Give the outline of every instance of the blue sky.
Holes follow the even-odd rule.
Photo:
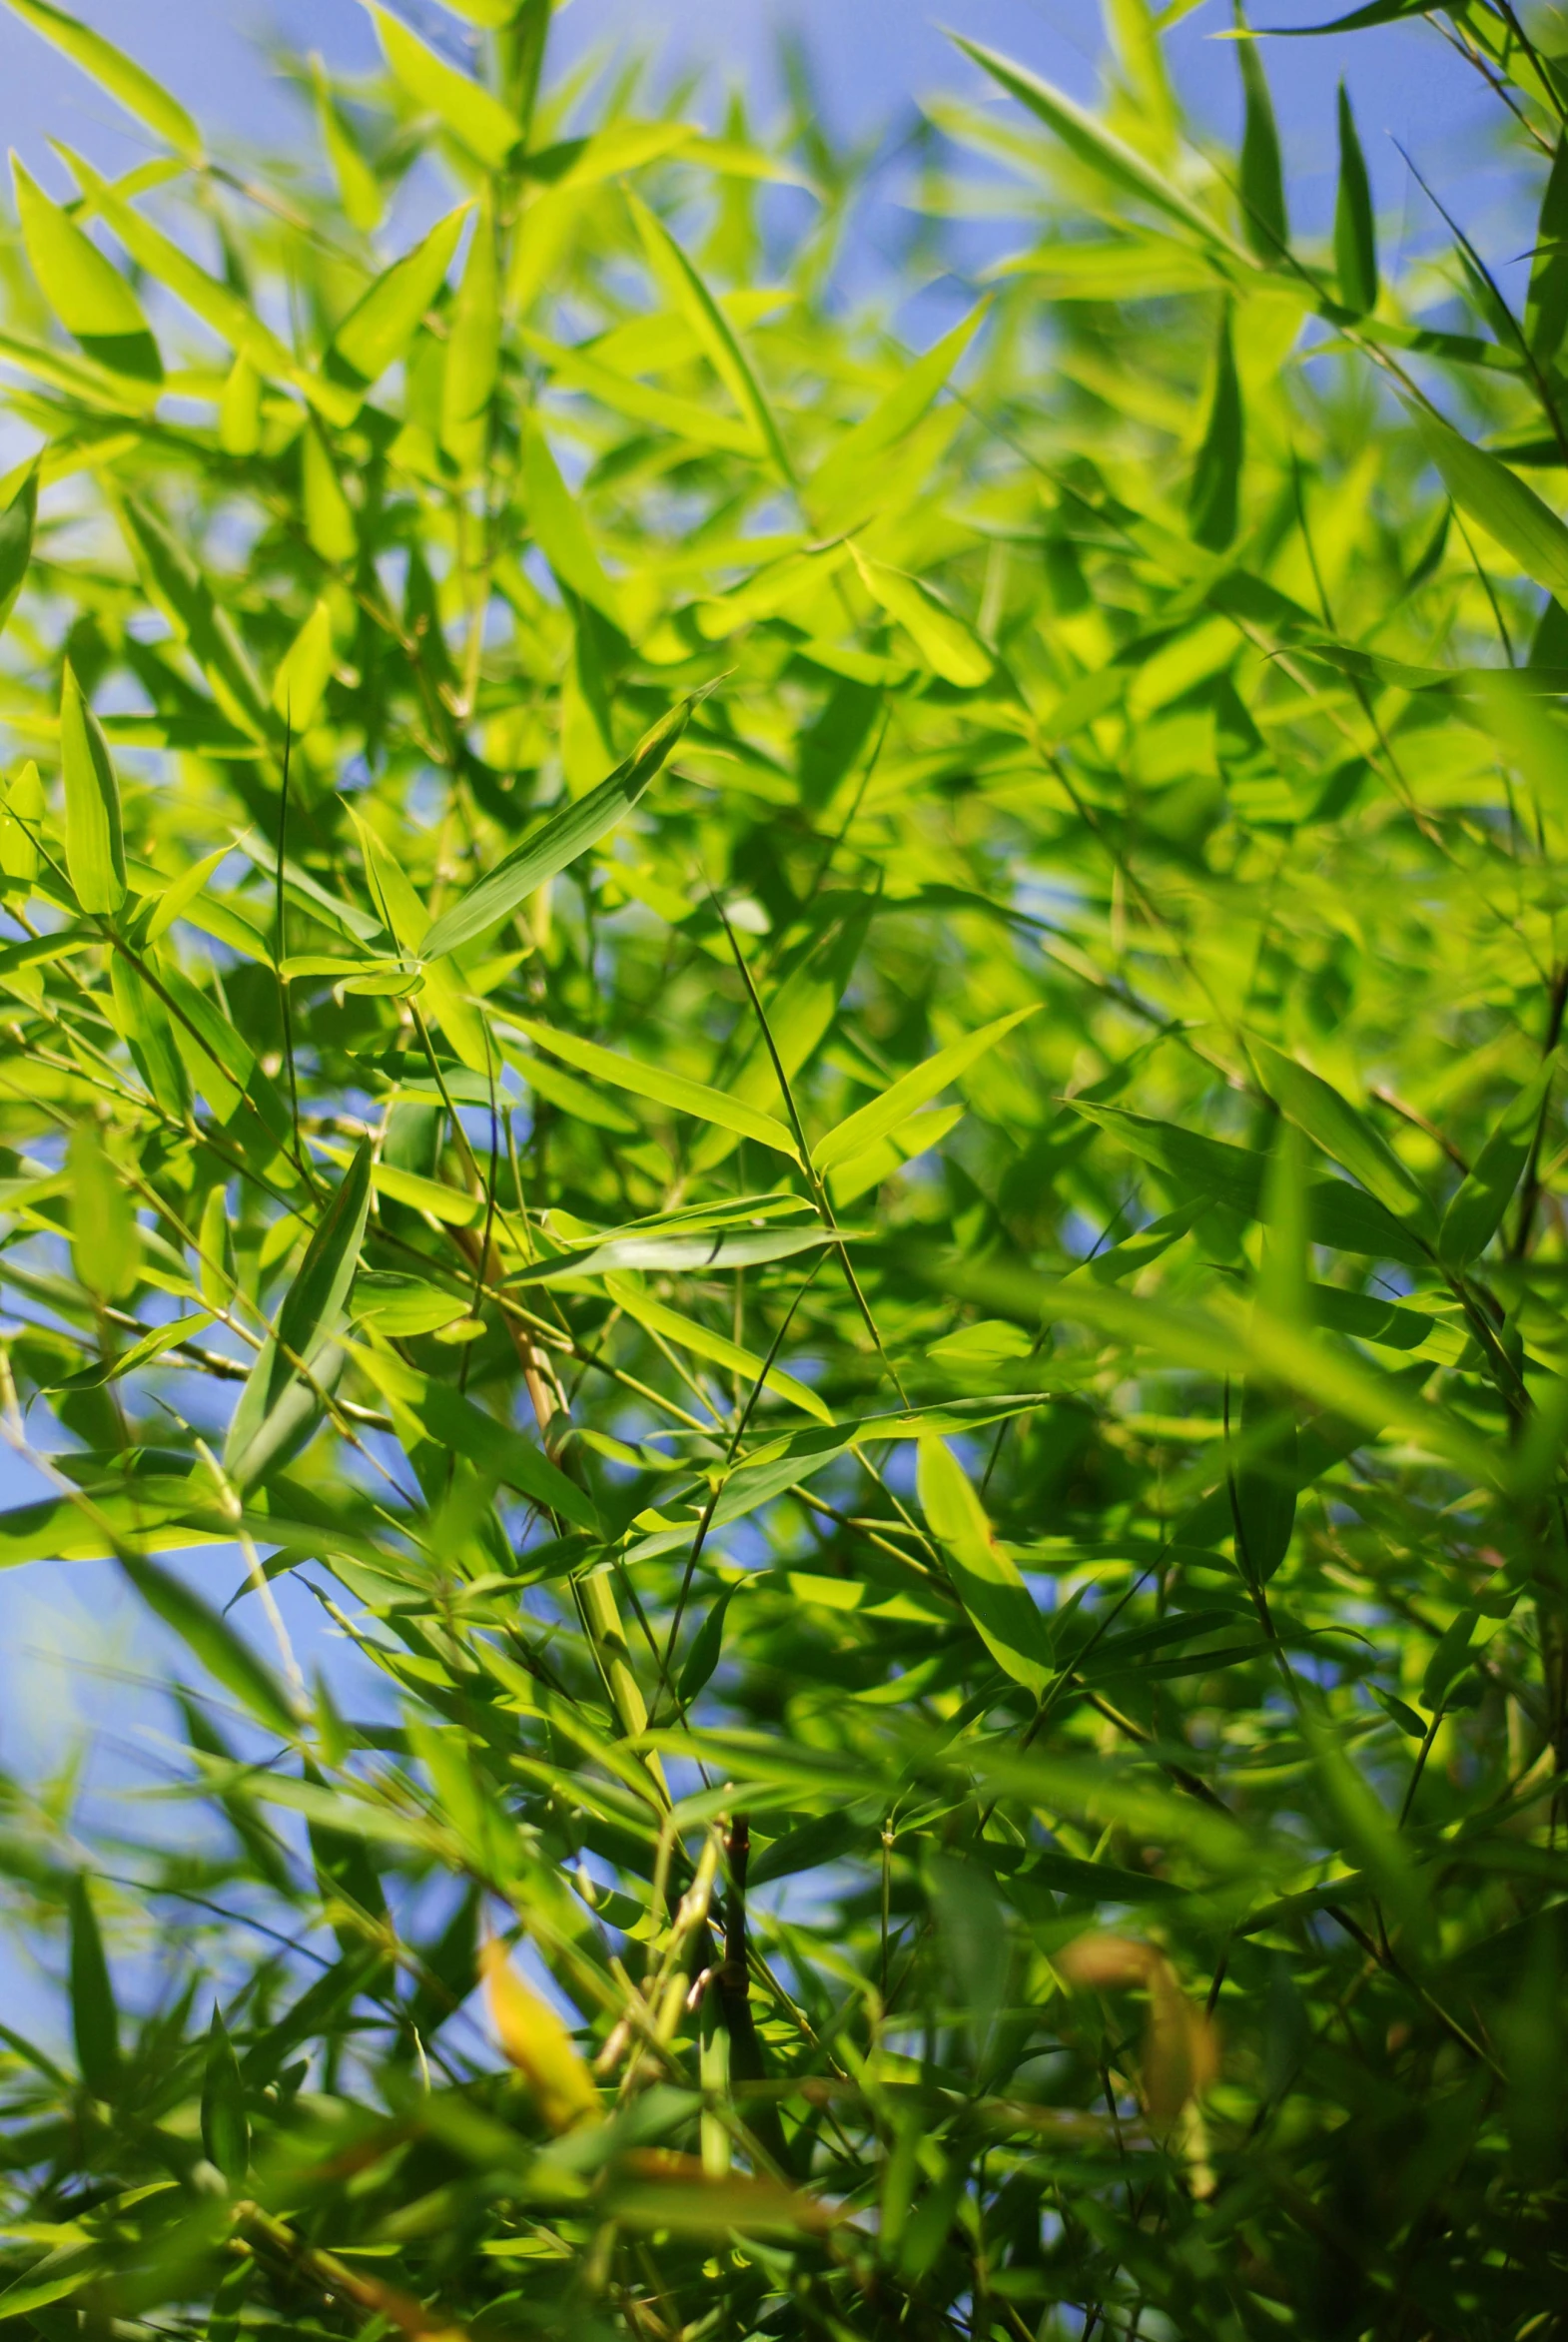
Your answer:
[[[1085,98],[1094,91],[1099,47],[1098,12],[1090,0],[570,0],[557,21],[555,54],[576,60],[598,47],[654,50],[669,61],[703,61],[713,102],[728,82],[770,95],[777,33],[786,24],[801,31],[817,64],[828,118],[847,130],[882,121],[927,90],[979,89],[980,77],[956,57],[942,26],[999,47]],[[1452,184],[1464,163],[1472,200],[1486,192],[1474,130],[1480,86],[1432,27],[1418,23],[1359,36],[1271,42],[1266,51],[1292,172],[1308,215],[1326,216],[1333,188],[1333,90],[1341,72],[1348,76],[1383,207],[1403,208],[1408,179],[1393,140]],[[372,67],[377,53],[369,17],[355,0],[75,0],[76,11],[156,71],[212,131],[240,139],[287,136],[293,119],[288,99],[257,54],[256,39],[269,23],[345,70]],[[139,149],[109,102],[15,18],[0,15],[0,138],[36,162],[51,131],[106,161],[133,162]],[[1214,37],[1230,23],[1230,0],[1200,0],[1172,36],[1171,49],[1181,84],[1201,116],[1216,127],[1231,125],[1238,111],[1233,49]],[[1336,0],[1259,0],[1252,13],[1262,22],[1307,25],[1338,14]],[[411,22],[460,44],[463,26],[434,0],[395,0]]]

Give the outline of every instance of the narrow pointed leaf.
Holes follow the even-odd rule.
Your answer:
[[[72,2024],[78,2067],[89,2093],[107,2101],[115,2097],[121,2076],[118,2016],[113,1986],[91,1894],[85,1876],[76,1872],[71,1881],[69,1897],[69,1972]]]
[[[119,785],[101,727],[67,662],[63,669],[61,715],[61,750],[66,806],[66,862],[72,885],[84,912],[113,914],[125,899],[126,881]]]
[[[434,921],[422,943],[424,957],[432,960],[457,949],[510,916],[547,881],[606,836],[637,803],[668,758],[686,728],[695,700],[687,699],[652,726],[630,756],[599,787],[569,805]]]
[[[47,0],[5,0],[16,14],[65,54],[123,106],[190,163],[201,162],[204,150],[200,132],[190,114],[147,72],[96,31]]]
[[[1032,1006],[998,1019],[937,1054],[894,1084],[881,1098],[840,1124],[813,1148],[813,1167],[820,1175],[857,1156],[901,1126],[908,1118],[961,1078],[1008,1033],[1037,1012]]]
[[[521,140],[521,126],[505,106],[478,83],[453,68],[397,18],[372,3],[370,9],[390,72],[416,106],[434,113],[465,149],[489,171],[503,170]]]
[[[15,607],[31,561],[36,524],[39,481],[39,470],[36,462],[27,468],[0,517],[0,632],[4,627]]]
[[[968,1616],[1003,1671],[1038,1697],[1056,1672],[1046,1623],[1010,1555],[998,1544],[971,1483],[944,1440],[928,1433],[919,1442],[918,1491],[927,1522],[943,1548],[950,1575]]]
[[[1334,252],[1341,304],[1356,317],[1369,316],[1376,306],[1378,295],[1378,260],[1370,184],[1347,93],[1342,82],[1338,94],[1339,174],[1334,223]]]

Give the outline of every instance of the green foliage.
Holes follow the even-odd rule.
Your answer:
[[[0,356],[37,453],[0,485],[4,700],[0,1428],[36,1477],[0,1527],[4,1563],[96,1564],[143,1608],[167,1657],[158,1829],[63,1782],[3,1784],[6,1927],[61,1978],[57,2048],[0,2026],[1,2307],[18,2333],[146,2338],[1076,2336],[1518,2339],[1563,2331],[1568,1560],[1563,856],[1568,847],[1564,97],[1568,63],[1498,0],[1447,9],[1540,196],[1523,321],[1466,246],[1431,318],[1432,263],[1392,270],[1347,104],[1331,235],[1290,202],[1259,37],[1237,15],[1240,154],[1186,139],[1147,0],[1114,0],[1102,110],[967,42],[926,144],[919,266],[1003,183],[1032,236],[915,354],[844,300],[836,271],[864,162],[835,148],[796,59],[792,123],[770,145],[737,102],[717,138],[622,81],[557,84],[545,0],[455,0],[445,47],[372,7],[387,73],[351,87],[297,57],[306,150],[232,166],[142,70],[47,0],[7,0],[159,143],[115,184],[68,154],[69,202],[18,171]],[[1350,29],[1427,11],[1379,0]]]

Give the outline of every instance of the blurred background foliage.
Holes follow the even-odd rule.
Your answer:
[[[152,160],[111,179],[62,146],[49,185],[15,167],[0,363],[31,452],[0,486],[0,712],[10,738],[0,832],[0,1415],[22,1504],[0,1517],[0,1560],[111,1566],[165,1638],[164,1730],[106,1819],[75,1773],[0,1785],[8,1957],[60,1978],[58,2034],[0,2026],[0,2322],[20,2336],[572,2336],[1519,2337],[1564,2330],[1562,1785],[1568,1754],[1564,1134],[1554,1086],[1568,984],[1557,861],[1568,823],[1568,30],[1555,10],[1462,0],[1430,21],[1484,84],[1530,217],[1527,296],[1423,188],[1443,248],[1396,267],[1345,97],[1331,234],[1300,232],[1268,92],[1297,52],[1234,21],[1244,135],[1227,153],[1184,121],[1147,0],[1107,0],[1110,66],[1096,111],[970,42],[989,99],[930,102],[910,283],[942,283],[953,236],[999,204],[1030,229],[920,351],[843,293],[867,154],[835,144],[803,67],[781,132],[695,122],[682,89],[552,70],[548,0],[451,0],[475,74],[379,6],[374,84],[292,57],[315,143],[266,161],[225,150],[142,68],[48,0],[8,0],[5,40],[52,42],[153,139]],[[412,237],[388,225],[413,171],[444,192]],[[1348,30],[1425,13],[1372,0]]]

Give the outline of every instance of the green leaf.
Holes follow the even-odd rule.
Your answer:
[[[558,1281],[562,1278],[598,1275],[621,1270],[683,1270],[733,1269],[788,1258],[839,1239],[817,1225],[805,1228],[618,1237],[576,1253],[570,1253],[512,1272],[509,1283]]]
[[[1229,241],[1215,222],[1180,193],[1167,177],[1069,97],[999,53],[955,34],[955,45],[1048,127],[1078,160],[1123,195],[1176,221],[1209,245],[1228,246]]]
[[[611,1277],[606,1286],[613,1300],[626,1315],[675,1344],[728,1370],[750,1387],[760,1382],[820,1422],[831,1423],[833,1414],[816,1392],[775,1365],[767,1368],[764,1360],[738,1343],[656,1300],[627,1277]]]
[[[66,861],[71,883],[84,912],[113,915],[125,900],[126,874],[118,781],[100,724],[81,691],[71,664],[66,660],[62,671],[61,750],[66,807]]]
[[[72,2023],[78,2068],[89,2093],[103,2101],[113,2101],[122,2078],[117,2006],[102,1940],[86,1876],[79,1872],[71,1877],[68,1906],[70,1927],[69,1975]]]
[[[1424,1190],[1375,1130],[1327,1082],[1267,1044],[1259,1042],[1250,1045],[1261,1088],[1297,1127],[1366,1188],[1396,1218],[1409,1225],[1424,1242],[1436,1240],[1436,1213]]]
[[[1341,81],[1338,92],[1339,173],[1334,222],[1334,253],[1341,305],[1355,317],[1369,316],[1376,308],[1378,296],[1378,265],[1375,226],[1369,180],[1345,86]]]
[[[268,730],[267,700],[249,655],[228,612],[216,601],[208,582],[185,547],[157,513],[142,501],[128,496],[118,507],[120,523],[148,590],[201,667],[225,716],[242,731],[259,738]]]
[[[678,1681],[678,1696],[682,1708],[689,1708],[711,1680],[722,1654],[725,1619],[736,1590],[733,1586],[726,1589],[712,1604],[690,1646]]]
[[[251,2142],[244,2087],[237,2056],[216,2000],[210,2026],[201,2105],[201,2132],[206,2157],[236,2191],[242,2186],[249,2168]]]
[[[903,370],[897,386],[860,421],[841,435],[807,482],[806,500],[825,528],[832,525],[846,496],[862,494],[868,469],[901,440],[930,409],[983,326],[991,305],[987,299],[925,355]]]
[[[14,609],[31,562],[36,521],[39,478],[39,465],[35,462],[27,468],[0,517],[0,632]]]
[[[371,0],[367,0],[388,67],[416,109],[433,113],[474,158],[489,171],[503,171],[522,140],[521,124],[501,102],[479,84],[455,70],[397,19]]]
[[[338,328],[324,362],[325,372],[335,381],[363,395],[407,352],[422,321],[443,284],[471,205],[464,203],[441,218],[418,245],[393,264],[374,282]]]
[[[39,874],[42,858],[37,842],[47,811],[42,781],[35,760],[28,760],[9,785],[0,816],[0,876],[29,887]]]
[[[124,107],[190,163],[201,163],[204,153],[201,135],[191,116],[148,73],[97,32],[46,0],[5,0],[17,15],[64,53]]]
[[[1207,419],[1189,487],[1187,505],[1189,523],[1194,540],[1212,551],[1222,551],[1233,541],[1238,527],[1244,442],[1244,414],[1233,351],[1229,302],[1221,305]]]
[[[321,431],[312,422],[302,435],[302,484],[305,527],[309,542],[326,563],[345,568],[356,560],[360,545],[354,510],[344,490]]]
[[[70,1148],[73,1254],[79,1278],[87,1289],[111,1300],[123,1299],[136,1287],[140,1258],[140,1241],[134,1209],[120,1177],[106,1154],[97,1124],[87,1120],[76,1125]]]
[[[1555,594],[1568,597],[1568,529],[1535,492],[1494,455],[1464,439],[1439,415],[1425,405],[1412,409],[1417,428],[1454,501],[1516,559],[1526,574]]]
[[[597,1534],[603,1529],[591,1497],[522,1434],[477,1407],[452,1385],[420,1374],[379,1343],[372,1346],[356,1344],[353,1353],[371,1380],[405,1417],[417,1435],[464,1458],[578,1528]]]
[[[238,293],[203,270],[73,151],[61,149],[84,193],[86,208],[97,211],[135,262],[210,327],[240,355],[246,356],[261,374],[291,378],[298,372],[292,355]]]
[[[1289,225],[1279,140],[1265,72],[1254,41],[1243,39],[1237,47],[1244,101],[1244,116],[1240,163],[1240,188],[1243,232],[1253,252],[1266,264],[1278,263],[1289,249]],[[1237,6],[1237,24],[1245,26]]]
[[[1457,1613],[1437,1642],[1423,1677],[1420,1696],[1422,1705],[1434,1713],[1442,1703],[1444,1695],[1466,1664],[1480,1617],[1478,1609],[1464,1608]]]
[[[775,420],[749,363],[727,319],[683,250],[656,216],[628,188],[626,197],[650,268],[669,305],[685,319],[718,376],[755,432],[759,452],[766,452],[786,482],[793,483],[795,474]]]
[[[1373,1697],[1406,1736],[1422,1742],[1426,1737],[1427,1727],[1423,1719],[1406,1704],[1374,1683],[1369,1687]]]
[[[1559,352],[1568,323],[1568,136],[1559,135],[1538,216],[1533,258],[1523,322],[1525,342],[1538,364],[1549,365]]]
[[[279,665],[273,684],[272,705],[296,733],[308,730],[319,712],[333,673],[336,658],[331,604],[324,597],[317,602]]]
[[[11,159],[20,225],[33,272],[54,314],[95,363],[156,387],[164,381],[161,356],[131,287],[64,210],[51,203],[13,152]]]
[[[605,575],[577,505],[565,486],[543,433],[535,419],[527,427],[523,446],[524,488],[529,525],[558,582],[601,611],[617,626],[622,622],[618,590]]]
[[[709,1086],[522,1018],[511,1021],[532,1043],[579,1071],[641,1098],[749,1138],[798,1162],[799,1156],[791,1132],[777,1120]]]
[[[1438,1246],[1441,1259],[1461,1269],[1478,1256],[1497,1231],[1528,1162],[1556,1071],[1555,1060],[1548,1060],[1530,1083],[1519,1091],[1490,1134],[1481,1154],[1451,1199],[1443,1217]]]
[[[290,1741],[298,1737],[298,1725],[281,1686],[230,1625],[186,1584],[154,1562],[123,1547],[117,1557],[127,1577],[146,1605],[188,1648],[213,1677],[267,1731]]]
[[[442,385],[441,434],[443,447],[464,472],[472,472],[482,460],[488,436],[488,420],[498,378],[501,325],[496,228],[492,208],[485,203],[477,211],[465,267],[452,318]]]
[[[337,181],[340,196],[348,221],[363,235],[373,235],[380,226],[385,208],[382,186],[372,165],[367,161],[344,114],[336,101],[321,56],[312,54],[311,68],[323,141]]]
[[[343,1323],[349,1292],[358,1266],[371,1202],[373,1142],[363,1141],[321,1220],[276,1317],[275,1332],[269,1335],[252,1367],[230,1424],[224,1452],[225,1467],[242,1489],[260,1477],[295,1430],[291,1405],[307,1394],[301,1378],[315,1366]]]
[[[1010,1555],[995,1541],[989,1522],[969,1480],[942,1438],[928,1433],[919,1442],[917,1483],[920,1502],[930,1528],[944,1549],[950,1576],[964,1608],[995,1660],[1012,1679],[1040,1698],[1056,1672],[1047,1625]]]
[[[686,698],[648,729],[634,751],[597,788],[564,808],[434,921],[420,947],[428,960],[460,949],[511,915],[544,884],[608,834],[638,802],[681,738],[698,697]]]
[[[1425,1883],[1383,1806],[1344,1750],[1330,1722],[1306,1705],[1300,1717],[1317,1784],[1340,1846],[1365,1870],[1389,1916],[1417,1941],[1424,1933],[1427,1915]]]
[[[962,689],[978,689],[991,678],[995,663],[992,655],[970,627],[919,579],[865,556],[852,541],[850,549],[863,583],[879,605],[905,627],[922,659],[943,679]]]
[[[935,1055],[896,1082],[883,1096],[847,1119],[825,1136],[812,1151],[812,1165],[819,1176],[848,1162],[900,1127],[911,1116],[962,1077],[1008,1033],[1037,1012],[1033,1005],[996,1020]]]

